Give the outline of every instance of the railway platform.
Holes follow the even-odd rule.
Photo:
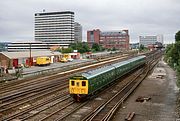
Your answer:
[[[95,60],[89,59],[79,59],[77,60],[73,60],[73,62],[61,63],[59,62],[55,63],[45,66],[33,66],[29,68],[24,68],[12,70],[9,70],[9,74],[7,74],[3,76],[0,77],[0,82],[13,80],[18,78],[20,77],[21,78],[33,76],[42,74],[49,73],[61,70],[64,68],[66,68],[67,70],[68,66],[70,66],[75,65],[88,62],[92,62]],[[19,71],[20,71],[20,74],[18,75],[19,77],[17,77],[16,72]]]

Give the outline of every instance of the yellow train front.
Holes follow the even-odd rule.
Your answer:
[[[72,97],[77,101],[79,102],[83,100],[87,97],[88,93],[88,81],[85,77],[81,76],[74,76],[70,78],[69,83],[69,92]]]

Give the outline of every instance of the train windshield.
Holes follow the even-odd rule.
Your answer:
[[[73,81],[71,81],[71,85],[74,86],[75,84],[75,82]]]
[[[82,86],[86,86],[86,82],[84,81],[82,81]]]

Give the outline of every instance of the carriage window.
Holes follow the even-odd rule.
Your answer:
[[[71,85],[74,86],[75,85],[74,81],[71,81]]]
[[[86,82],[84,81],[82,81],[82,86],[86,86]]]

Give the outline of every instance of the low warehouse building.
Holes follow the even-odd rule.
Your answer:
[[[51,59],[51,63],[57,62],[62,55],[60,52],[42,51],[44,52],[40,51],[32,51],[31,53],[26,51],[27,52],[1,52],[0,55],[0,66],[4,68],[11,68],[15,67],[16,68],[22,66],[32,66],[36,64],[36,58],[39,57],[49,57]]]

